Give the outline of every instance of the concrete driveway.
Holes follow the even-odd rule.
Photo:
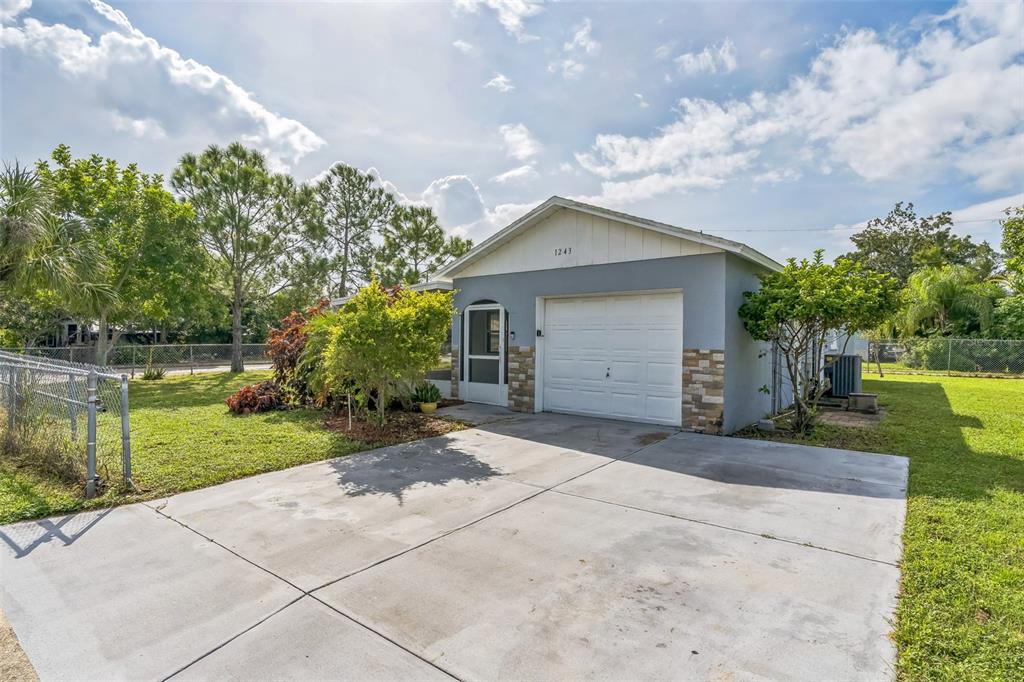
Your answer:
[[[641,425],[554,415],[513,416],[495,409],[489,423],[451,435],[258,476],[145,504],[0,528],[0,603],[42,679],[523,679],[877,679],[890,677],[895,653],[887,636],[896,598],[907,467],[905,458],[679,433]]]

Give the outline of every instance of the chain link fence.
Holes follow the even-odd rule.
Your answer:
[[[107,368],[81,363],[0,351],[0,454],[26,466],[70,482],[84,482],[86,497],[94,497],[106,485],[118,479],[131,487],[131,450],[127,375],[114,373]]]
[[[910,373],[1024,378],[1024,340],[1009,340],[954,338],[912,338],[904,340],[868,341],[862,369],[867,373]]]
[[[115,345],[108,354],[107,367],[127,370],[131,376],[148,367],[160,368],[166,370],[187,370],[191,371],[231,365],[232,344],[168,344],[164,345]],[[95,359],[95,350],[91,347],[32,347],[21,349],[0,349],[3,351],[81,364],[93,363]],[[260,364],[269,363],[266,344],[242,344],[243,362]]]

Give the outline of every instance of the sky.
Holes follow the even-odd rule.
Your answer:
[[[96,153],[168,176],[182,154],[238,140],[265,153],[275,169],[307,182],[339,161],[375,173],[406,202],[431,204],[447,229],[480,241],[554,194],[745,242],[777,259],[808,256],[821,247],[832,258],[850,249],[849,234],[899,201],[912,201],[920,214],[953,210],[957,232],[998,245],[1003,208],[1024,204],[1024,1],[943,3],[535,2],[528,0],[457,0],[447,3],[400,3],[0,0],[0,158],[29,164],[66,142],[77,156]]]

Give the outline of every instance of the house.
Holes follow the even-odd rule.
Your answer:
[[[778,263],[742,243],[554,196],[435,274],[456,290],[452,345],[451,394],[466,401],[499,405],[526,412],[549,411],[654,423],[711,433],[729,433],[756,421],[772,410],[772,396],[764,389],[778,386],[778,367],[769,346],[751,339],[737,314],[744,292],[758,288],[757,274],[782,268]]]

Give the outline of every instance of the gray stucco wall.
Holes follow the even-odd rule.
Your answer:
[[[755,275],[763,268],[732,254],[718,253],[551,270],[546,270],[454,279],[456,308],[460,311],[472,303],[488,300],[500,303],[507,308],[509,330],[516,333],[511,345],[534,346],[536,337],[536,301],[537,297],[662,289],[683,289],[683,348],[722,349],[726,351],[725,417],[722,431],[729,433],[754,422],[770,411],[770,397],[756,390],[771,380],[771,358],[765,346],[754,341],[745,330],[737,313],[744,291],[757,289],[759,283]],[[453,329],[453,346],[461,346],[461,314]]]
[[[492,300],[502,304],[509,312],[509,329],[515,333],[514,345],[535,346],[536,328],[536,297],[674,288],[683,290],[683,324],[684,348],[725,349],[725,322],[722,306],[725,290],[726,254],[716,253],[649,260],[464,278],[455,278],[453,287],[457,290],[455,305],[460,312],[468,305],[481,300]],[[453,345],[460,345],[461,315],[453,331]]]
[[[771,397],[757,390],[764,385],[771,386],[771,345],[755,341],[746,330],[738,314],[738,309],[743,304],[743,291],[756,291],[760,285],[756,273],[766,271],[759,266],[729,253],[726,258],[725,294],[724,300],[726,367],[725,393],[726,405],[723,426],[724,433],[730,433],[753,423],[768,414],[771,408]]]

